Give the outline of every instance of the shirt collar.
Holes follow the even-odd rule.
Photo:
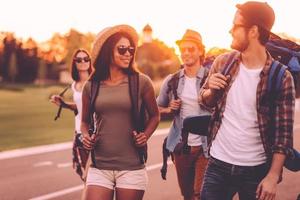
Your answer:
[[[267,59],[265,64],[261,72],[261,76],[262,74],[263,76],[267,74],[268,74],[269,71],[272,63],[274,59],[272,57],[270,53],[266,50],[267,55]],[[239,55],[236,58],[238,64],[242,63],[241,62],[241,54],[239,51]]]
[[[197,78],[199,79],[200,77],[200,79],[203,78],[205,71],[205,67],[203,66],[201,66],[198,71],[196,77]],[[183,67],[180,71],[179,78],[183,78],[185,74],[184,73],[184,69]]]

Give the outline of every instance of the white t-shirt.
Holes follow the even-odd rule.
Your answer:
[[[256,106],[256,97],[257,87],[260,80],[260,73],[262,69],[247,69],[241,62],[239,72],[230,89],[227,96],[225,110],[223,114],[222,122],[215,139],[212,143],[212,146],[209,153],[214,157],[225,162],[237,165],[246,166],[255,166],[266,162],[266,157],[259,131]]]
[[[71,86],[73,93],[73,100],[75,103],[77,107],[78,113],[75,117],[75,130],[77,133],[81,133],[81,124],[82,108],[82,91],[77,91],[75,87],[75,82],[73,82]]]
[[[181,111],[181,115],[183,119],[189,116],[195,116],[200,114],[200,107],[198,101],[198,97],[196,85],[196,78],[190,78],[186,76],[185,77],[184,87],[180,97],[181,101],[182,99]],[[190,133],[188,137],[188,145],[191,146],[199,146],[202,144],[201,140],[201,136],[194,134]]]

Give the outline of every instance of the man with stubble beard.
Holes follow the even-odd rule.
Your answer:
[[[201,200],[230,200],[238,192],[240,200],[274,200],[275,198],[277,184],[281,179],[283,165],[286,157],[290,155],[293,143],[293,129],[295,96],[293,79],[289,71],[285,69],[281,88],[275,103],[275,114],[271,115],[269,102],[267,96],[267,84],[273,59],[266,49],[265,45],[269,38],[275,18],[274,10],[267,3],[251,1],[238,5],[230,32],[233,38],[231,46],[235,51],[217,57],[213,64],[206,82],[200,93],[200,104],[214,109],[211,120],[209,137],[210,157],[204,180]]]
[[[183,120],[188,117],[193,116],[204,115],[211,114],[199,105],[199,91],[207,76],[209,70],[202,66],[205,54],[205,48],[202,42],[201,35],[196,31],[188,29],[182,38],[176,42],[179,47],[183,64],[181,69],[175,73],[166,77],[162,85],[157,101],[161,113],[172,113],[174,116],[173,123],[171,127],[167,138],[166,147],[173,155],[178,181],[184,200],[192,200],[200,198],[200,194],[204,172],[206,168],[208,158],[207,137],[193,134],[188,134],[187,143],[189,150],[184,152],[180,145],[183,139],[182,134]],[[171,84],[175,82],[178,84]]]

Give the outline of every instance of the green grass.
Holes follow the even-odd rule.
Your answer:
[[[59,93],[64,87],[62,86],[49,86],[45,87],[29,86],[17,85],[15,86],[0,86],[0,151],[8,150],[26,147],[63,142],[72,140],[74,129],[74,116],[72,112],[65,110],[62,111],[61,116],[57,121],[53,121],[57,110],[56,106],[49,102],[50,95]],[[170,122],[160,122],[159,128],[165,128],[170,126]],[[71,97],[71,92],[68,91],[65,95],[69,98]]]
[[[57,107],[50,103],[48,99],[51,94],[60,92],[63,87],[59,86],[41,87],[43,88],[35,87],[28,87],[18,86],[18,87],[2,89],[0,91],[0,135],[1,139],[0,146],[0,151],[25,147],[68,141],[72,140],[74,125],[74,117],[72,113],[65,110],[62,111],[61,118],[55,122],[54,119],[57,109]]]
[[[171,121],[161,121],[159,124],[158,129],[167,128],[169,128],[171,124]]]

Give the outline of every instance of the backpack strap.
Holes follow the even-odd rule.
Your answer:
[[[69,107],[62,99],[61,104],[62,105],[60,105],[56,115],[54,119],[55,121],[60,117],[63,106],[65,108],[69,108]],[[68,89],[71,87],[69,85],[65,88],[64,89],[59,95],[60,97],[64,97],[63,96]],[[75,116],[77,114],[76,112]],[[74,112],[75,114],[75,111]]]
[[[134,128],[138,131],[142,131],[139,128],[139,101],[138,103],[139,97],[139,75],[136,73],[133,74],[128,76],[129,82],[129,91],[132,108],[132,112],[131,112],[134,124]]]
[[[89,131],[90,137],[93,134],[95,134],[97,130],[97,127],[95,126],[94,119],[95,105],[95,101],[99,93],[100,83],[97,81],[92,80],[91,83],[91,92],[89,110]],[[95,153],[93,148],[91,151],[91,157],[93,165],[96,167]]]
[[[270,131],[272,133],[274,133],[275,129],[275,118],[276,106],[275,104],[278,93],[280,89],[281,85],[282,78],[280,76],[281,74],[282,64],[277,61],[273,61],[270,68],[267,85],[267,98],[269,103],[270,113],[270,124],[271,122]]]
[[[285,69],[281,63],[277,61],[274,60],[271,65],[268,78],[267,81],[267,97],[269,104],[270,124],[271,124],[269,127],[269,132],[272,134],[269,136],[271,140],[274,139],[273,135],[275,132],[275,124],[276,104],[276,100],[278,96],[280,88],[281,88],[282,80],[284,73]]]
[[[178,99],[177,89],[179,81],[179,78],[181,70],[178,71],[173,74],[172,75],[171,79],[169,80],[167,84],[168,88],[167,93],[171,92],[171,90],[175,99]]]
[[[168,88],[167,93],[171,92],[171,90],[175,99],[179,99],[178,98],[177,90],[179,82],[179,78],[181,71],[180,69],[179,71],[178,71],[174,73],[173,73],[171,78],[168,82],[167,84]],[[204,84],[207,77],[209,73],[209,69],[205,67],[204,66],[205,70],[204,75],[200,83],[200,87]]]
[[[205,83],[207,76],[208,78],[209,73],[209,69],[206,67],[204,67],[205,71],[204,70],[204,74],[200,83],[200,89],[204,84]]]
[[[279,62],[275,60],[274,60],[271,65],[271,66],[268,78],[267,90],[271,98],[270,101],[273,103],[275,103],[275,99],[278,93],[281,88],[283,77],[286,69],[288,68]]]
[[[133,73],[128,76],[129,82],[129,91],[132,108],[132,116],[134,128],[138,133],[143,132],[145,127],[145,108],[143,102],[142,102],[141,106],[141,110],[139,110],[139,74],[137,73]],[[140,161],[142,164],[146,163],[147,159],[147,145],[146,145],[142,147],[137,147],[138,152]]]
[[[233,66],[236,61],[237,60],[233,57],[235,57],[237,53],[234,51],[230,53],[229,54],[227,60],[225,64],[225,66],[222,71],[221,73],[225,76],[229,74],[230,74],[230,72]]]

